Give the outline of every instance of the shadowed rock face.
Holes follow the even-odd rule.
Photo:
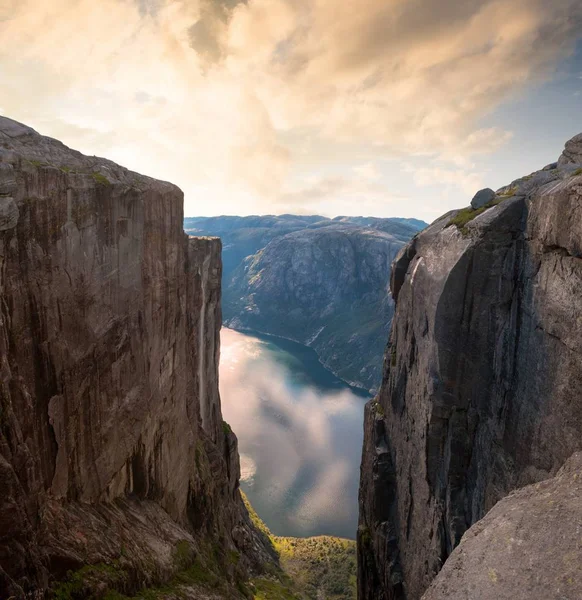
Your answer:
[[[394,261],[391,285],[396,307],[389,347],[385,357],[383,385],[377,399],[367,405],[360,494],[359,562],[359,590],[362,598],[382,600],[396,598],[419,599],[460,541],[464,533],[512,489],[553,476],[582,443],[582,173],[580,136],[569,142],[559,162],[499,190],[494,205],[460,227],[449,223],[458,213],[447,214],[413,239]],[[535,548],[523,546],[522,551],[535,553]],[[530,598],[516,592],[512,598]],[[477,593],[470,598],[488,598]]]
[[[242,569],[268,559],[242,505],[238,489],[239,470],[236,437],[223,426],[217,385],[220,315],[220,239],[188,238],[183,232],[182,193],[178,188],[131,172],[107,160],[85,156],[8,119],[0,118],[0,490],[0,597],[42,594],[53,577],[62,577],[67,570],[102,561],[120,560],[124,569],[132,573],[123,591],[130,592],[141,585],[163,581],[177,569],[172,556],[180,540],[201,556],[205,542],[242,552]]]

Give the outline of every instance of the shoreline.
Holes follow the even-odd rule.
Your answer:
[[[283,340],[289,341],[300,345],[313,351],[315,354],[320,365],[325,369],[331,373],[350,388],[359,394],[364,393],[371,399],[375,397],[378,391],[365,388],[355,382],[348,381],[342,377],[322,361],[321,357],[314,348],[296,339],[289,337],[266,332],[252,328],[241,326],[233,326],[223,322],[221,326],[240,333],[257,334]]]

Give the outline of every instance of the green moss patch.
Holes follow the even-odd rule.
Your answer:
[[[93,174],[92,172],[92,177],[97,184],[103,186],[107,186],[111,185],[111,183],[107,178],[107,177],[102,174],[98,172],[94,172]]]
[[[464,234],[469,233],[465,226],[479,215],[502,202],[505,199],[513,194],[513,192],[507,196],[500,196],[478,209],[474,209],[470,206],[459,211],[448,223],[447,227],[454,225]]]

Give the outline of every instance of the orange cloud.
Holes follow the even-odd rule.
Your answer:
[[[507,140],[510,132],[480,128],[479,119],[526,85],[549,76],[557,61],[572,51],[582,23],[582,4],[577,0],[562,0],[552,3],[539,0],[473,0],[461,3],[453,0],[173,0],[60,0],[39,3],[32,0],[4,0],[0,5],[0,110],[89,153],[103,153],[129,166],[179,183],[187,194],[187,213],[267,211],[272,198],[300,200],[295,193],[301,186],[296,171],[309,157],[315,174],[341,152],[344,157],[353,151],[353,166],[392,156],[424,154],[460,165],[469,164],[473,155],[491,151]]]

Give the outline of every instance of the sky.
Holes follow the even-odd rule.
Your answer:
[[[87,154],[105,156],[133,170],[178,184],[184,192],[186,216],[229,214],[306,214],[416,217],[431,221],[452,208],[466,206],[475,192],[484,186],[496,188],[557,159],[566,140],[582,131],[582,2],[575,0],[273,0],[0,0],[0,114],[20,121]]]

